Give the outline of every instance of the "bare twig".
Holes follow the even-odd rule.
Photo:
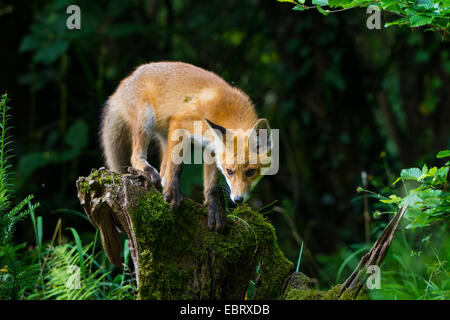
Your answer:
[[[339,295],[340,296],[347,290],[352,290],[356,289],[354,293],[356,297],[363,286],[363,280],[368,267],[372,265],[380,265],[385,257],[388,249],[394,237],[395,233],[402,218],[406,211],[408,205],[406,203],[392,219],[367,254],[363,256],[358,265],[351,275],[347,279],[342,286]]]

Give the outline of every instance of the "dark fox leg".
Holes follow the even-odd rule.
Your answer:
[[[218,171],[215,164],[206,164],[205,162],[203,171],[204,185],[204,191],[205,205],[208,210],[208,228],[211,230],[222,231],[224,227],[222,210],[221,209],[217,198],[218,182]]]
[[[182,200],[182,195],[180,189],[180,180],[183,167],[183,163],[175,165],[172,165],[166,174],[171,174],[173,171],[173,175],[169,182],[167,181],[164,188],[163,196],[164,200],[170,203],[171,210],[175,210],[178,206]]]

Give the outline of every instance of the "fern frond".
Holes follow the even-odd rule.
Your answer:
[[[9,161],[13,156],[12,153],[12,147],[13,139],[7,135],[7,130],[9,130],[8,121],[10,117],[8,114],[9,107],[7,106],[8,98],[6,94],[3,94],[0,99],[0,245],[3,245],[7,243],[11,237],[14,229],[14,225],[39,206],[39,203],[31,204],[33,197],[31,195],[27,197],[17,205],[11,209],[10,192],[13,186],[10,180],[10,176],[13,174],[12,167]],[[23,210],[28,203],[29,205],[28,209]]]

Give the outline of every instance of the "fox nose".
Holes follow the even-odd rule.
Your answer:
[[[243,197],[241,196],[238,196],[234,197],[234,202],[237,203],[242,203],[243,201]]]

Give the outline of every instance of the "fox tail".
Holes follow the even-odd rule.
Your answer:
[[[105,105],[102,114],[100,133],[100,137],[103,154],[106,165],[109,170],[119,173],[124,173],[127,166],[130,166],[131,145],[128,126],[117,112],[113,112],[113,105],[109,100]]]

